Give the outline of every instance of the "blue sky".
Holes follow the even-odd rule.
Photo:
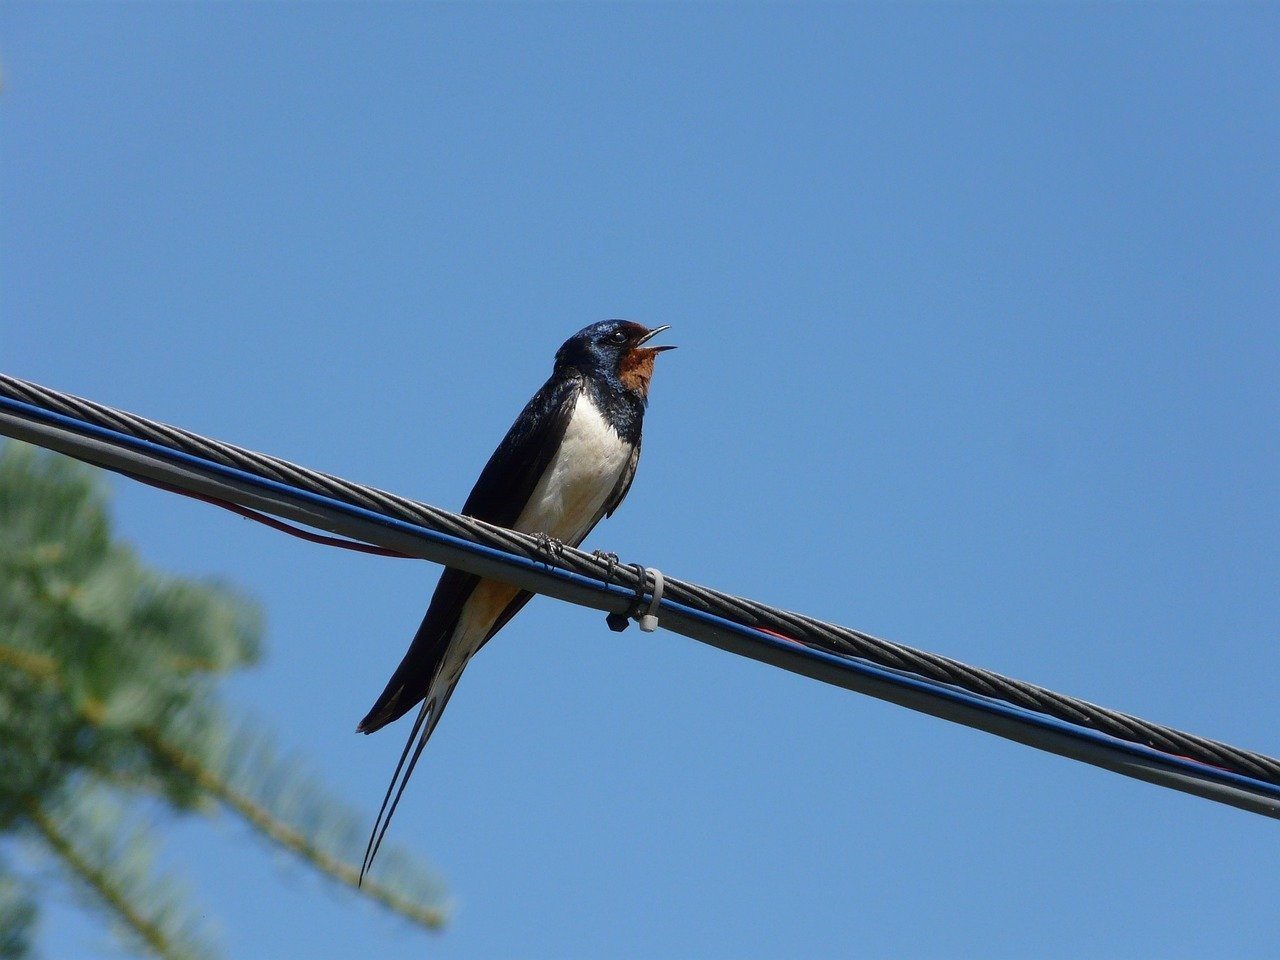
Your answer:
[[[1280,441],[1280,66],[1280,11],[1268,5],[360,6],[6,5],[0,13],[3,370],[443,506],[455,506],[568,334],[604,316],[674,325],[654,385],[643,461],[628,503],[587,541],[680,576],[811,613],[1243,746],[1280,754]],[[444,934],[423,935],[275,857],[232,820],[169,823],[165,862],[189,877],[230,958],[479,957],[1259,957],[1275,953],[1276,822],[1102,772],[732,657],[670,634],[608,633],[599,614],[537,600],[471,665],[401,807],[392,836],[426,855],[446,879],[458,911]],[[230,579],[261,599],[269,617],[267,662],[228,690],[351,803],[373,814],[404,734],[352,735],[412,633],[438,573],[431,566],[327,551],[151,489],[113,480],[120,530],[159,568]],[[46,914],[49,956],[105,956],[104,935],[64,905]]]

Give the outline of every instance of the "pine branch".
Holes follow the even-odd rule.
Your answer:
[[[438,930],[446,921],[446,911],[438,907],[425,906],[401,894],[390,886],[366,878],[362,886],[359,882],[359,870],[350,863],[322,848],[320,844],[290,824],[274,815],[271,810],[234,786],[196,757],[161,739],[152,731],[145,731],[140,736],[158,755],[191,778],[205,791],[225,804],[272,841],[288,849],[337,881],[369,897],[394,912],[424,927]]]
[[[27,815],[43,839],[75,876],[79,878],[152,953],[163,960],[199,960],[201,954],[192,946],[179,944],[164,931],[162,921],[148,917],[131,902],[133,898],[119,885],[106,868],[94,862],[90,854],[76,845],[69,831],[64,831],[56,818],[51,816],[33,799],[26,804]]]
[[[24,960],[32,955],[31,938],[35,926],[36,906],[30,895],[30,891],[10,874],[4,861],[0,859],[0,960]]]
[[[56,659],[48,655],[31,652],[0,644],[0,664],[20,670],[37,680],[46,681],[58,681],[58,663]]]
[[[325,849],[320,843],[275,814],[264,804],[232,785],[229,779],[217,772],[193,753],[180,748],[152,728],[140,727],[133,731],[135,737],[164,762],[191,780],[202,790],[234,811],[270,840],[284,847],[332,878],[411,921],[429,929],[440,929],[447,921],[447,911],[439,907],[427,906],[387,884],[368,878],[361,885],[358,869],[349,862]],[[0,644],[0,663],[16,668],[37,680],[59,684],[60,678],[55,659],[36,654],[31,654]],[[87,698],[79,704],[79,717],[95,726],[101,724],[103,715],[102,704],[95,699]]]
[[[152,792],[172,809],[191,810],[207,799],[229,807],[268,840],[349,887],[356,888],[363,829],[355,818],[276,752],[253,728],[230,724],[216,696],[217,676],[255,661],[262,631],[259,607],[228,586],[173,577],[149,570],[129,547],[113,536],[98,475],[64,458],[41,455],[22,444],[0,444],[0,742],[0,830],[11,832],[24,824],[52,853],[100,911],[116,917],[144,949],[166,960],[194,958],[206,949],[189,912],[173,895],[171,880],[153,876],[143,822],[127,816],[119,800]],[[377,879],[359,892],[418,925],[438,929],[446,919],[439,886],[426,870],[404,853],[388,850]],[[18,922],[0,917],[0,953],[27,950],[25,936],[5,939]],[[0,885],[0,912],[22,908]]]

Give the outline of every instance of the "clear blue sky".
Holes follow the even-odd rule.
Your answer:
[[[1275,5],[607,6],[7,5],[0,15],[3,370],[448,507],[456,505],[567,335],[604,316],[671,324],[680,350],[660,358],[639,474],[629,501],[586,544],[1271,754],[1280,753],[1280,66],[1280,12]],[[598,614],[537,600],[471,666],[412,784],[393,833],[439,867],[459,908],[446,933],[425,936],[275,857],[232,820],[171,824],[164,861],[189,876],[233,960],[376,957],[1274,957],[1280,831],[1276,822],[1125,779],[731,657],[674,635],[609,634]],[[308,546],[205,506],[114,480],[120,529],[155,566],[234,580],[268,610],[268,661],[229,692],[371,818],[402,742],[401,727],[368,739],[352,733],[414,631],[437,570]],[[103,957],[102,933],[62,907],[45,924],[50,957]]]

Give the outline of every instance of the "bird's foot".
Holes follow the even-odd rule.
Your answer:
[[[617,632],[622,632],[628,627],[643,598],[644,576],[641,572],[638,584],[636,601],[631,609],[625,612],[612,612],[607,615],[606,622],[610,630]],[[607,584],[612,584],[614,571],[621,564],[618,555],[611,552],[597,550],[591,555],[606,565],[603,581]],[[642,572],[644,567],[639,567]]]
[[[565,546],[562,540],[550,536],[544,532],[540,532],[535,535],[538,550],[543,556],[547,565],[554,565],[555,561],[563,557]]]
[[[603,578],[604,582],[608,583],[612,581],[613,573],[620,561],[617,553],[603,551],[599,550],[595,550],[591,555],[600,561],[606,563],[606,570]]]

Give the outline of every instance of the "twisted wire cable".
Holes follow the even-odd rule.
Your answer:
[[[665,597],[679,604],[822,651],[858,660],[1019,707],[1176,757],[1189,759],[1257,780],[1280,786],[1280,759],[1165,726],[942,656],[876,637],[870,634],[668,576],[665,580]],[[318,495],[323,496],[503,552],[547,563],[546,540],[492,525],[401,496],[311,469],[0,373],[0,396]],[[643,574],[613,558],[564,546],[555,548],[556,565],[579,575],[644,592]]]

